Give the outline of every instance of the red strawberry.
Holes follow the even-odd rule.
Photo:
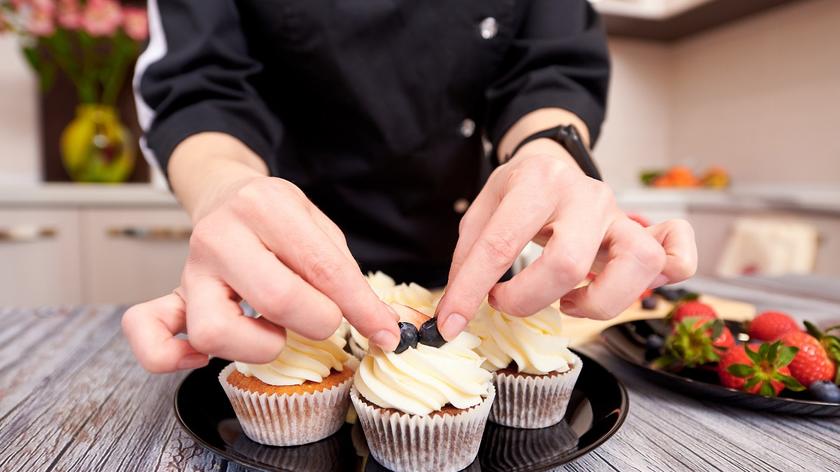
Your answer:
[[[729,388],[733,388],[766,396],[775,396],[786,388],[795,391],[801,391],[805,388],[790,376],[788,365],[794,358],[797,352],[797,348],[785,346],[780,342],[761,344],[755,352],[742,344],[730,349],[722,356],[718,365],[718,374],[722,385]]]
[[[685,367],[695,367],[705,364],[716,362],[720,359],[720,355],[735,344],[734,338],[731,332],[721,320],[693,317],[688,317],[674,327],[672,332],[666,339],[662,356],[654,361],[655,366],[672,370],[679,370]]]
[[[782,335],[791,331],[798,331],[799,327],[796,321],[786,314],[781,312],[768,311],[757,315],[749,324],[748,332],[751,338],[759,340],[770,341],[778,339]]]
[[[649,297],[653,295],[653,290],[651,289],[647,289],[637,298],[640,300],[642,300]]]
[[[672,324],[677,324],[689,317],[694,317],[706,319],[716,319],[717,315],[713,308],[707,304],[694,300],[690,300],[679,303],[674,309],[670,315],[670,320]]]
[[[807,333],[799,331],[791,331],[782,335],[779,339],[785,345],[798,348],[798,352],[789,366],[792,376],[802,384],[808,386],[817,381],[833,381],[836,373],[836,367],[826,350],[817,338]]]

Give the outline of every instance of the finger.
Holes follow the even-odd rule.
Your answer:
[[[399,344],[399,333],[396,316],[391,309],[375,295],[356,264],[347,260],[345,254],[336,247],[309,215],[291,212],[286,214],[287,220],[282,222],[274,218],[265,218],[261,220],[257,233],[270,249],[292,270],[335,303],[348,321],[364,336],[384,349],[391,351]]]
[[[687,221],[680,219],[674,219],[645,228],[664,248],[666,255],[665,267],[662,271],[662,277],[658,286],[667,283],[676,283],[687,279],[694,275],[697,269],[698,259],[697,250],[693,228]]]
[[[319,209],[314,204],[309,206],[309,210],[316,224],[329,238],[335,247],[343,253],[353,264],[358,265],[356,261],[348,247],[345,235],[337,225]]]
[[[458,335],[472,318],[489,291],[508,269],[527,243],[546,223],[552,215],[555,206],[554,202],[541,198],[532,187],[519,185],[507,193],[473,245],[454,279],[450,283],[438,308],[438,326],[444,338],[451,339]]]
[[[608,231],[604,242],[608,248],[609,259],[603,271],[587,286],[575,289],[561,299],[561,308],[567,315],[600,319],[612,318],[632,304],[662,270],[665,264],[665,254],[660,244],[638,225],[626,218],[619,218],[613,222]]]
[[[495,174],[490,177],[488,182],[465,212],[459,224],[459,235],[453,255],[448,278],[449,282],[453,281],[456,277],[474,243],[479,237],[481,232],[496,210],[501,201],[495,186],[489,181],[494,178]]]
[[[179,339],[174,336],[184,330],[186,322],[183,299],[173,293],[150,301],[133,306],[126,311],[122,319],[123,331],[135,356],[143,367],[148,371],[158,373],[201,367],[208,363],[208,356],[194,349],[186,340]]]
[[[220,255],[222,277],[229,286],[265,318],[276,324],[292,330],[310,339],[326,339],[334,333],[341,321],[341,310],[327,296],[317,290],[278,260],[254,235],[243,230],[242,234],[227,239],[239,242],[237,252]]]
[[[550,226],[552,231],[541,256],[510,280],[496,285],[490,292],[490,304],[501,311],[516,316],[528,316],[546,307],[570,291],[586,277],[591,267],[609,223],[605,218],[600,222],[591,215],[601,215],[605,213],[601,208],[578,204],[568,206]]]
[[[259,364],[270,362],[278,356],[285,344],[285,330],[267,320],[247,317],[243,315],[235,293],[219,279],[205,275],[185,274],[182,283],[187,302],[186,307],[187,328],[189,343],[198,351],[227,359]]]

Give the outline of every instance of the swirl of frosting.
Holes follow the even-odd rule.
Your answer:
[[[480,343],[480,339],[465,332],[439,348],[420,344],[399,354],[373,349],[362,361],[355,374],[354,384],[364,398],[379,407],[396,409],[409,414],[426,415],[448,404],[460,409],[466,409],[479,404],[489,391],[492,374],[481,367],[483,360],[474,350]]]
[[[394,303],[408,306],[428,316],[434,316],[437,302],[436,297],[427,289],[415,283],[403,284],[398,284],[390,277],[380,271],[369,273],[366,278],[373,291],[384,302],[390,304]],[[368,340],[358,332],[355,328],[351,327],[351,335],[356,344],[364,350],[368,349],[369,345]]]
[[[351,367],[351,357],[343,349],[346,342],[343,338],[335,334],[326,340],[318,341],[311,340],[288,330],[286,344],[278,357],[274,360],[265,364],[253,364],[236,361],[236,369],[245,376],[252,376],[269,385],[280,386],[300,385],[307,381],[320,382],[334,370],[340,372],[346,367]]]
[[[561,316],[558,310],[550,306],[529,317],[515,317],[496,310],[485,302],[476,317],[468,326],[468,331],[482,339],[477,352],[486,359],[484,367],[492,371],[508,367],[513,360],[519,371],[524,373],[542,375],[552,372],[564,372],[570,369],[570,364],[574,359],[574,355],[568,348],[568,339],[561,336]]]

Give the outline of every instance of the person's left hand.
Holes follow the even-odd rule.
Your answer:
[[[685,220],[673,220],[645,228],[628,218],[618,207],[612,192],[607,185],[584,174],[561,146],[536,141],[522,148],[512,160],[496,169],[461,220],[459,240],[455,249],[446,292],[438,306],[438,327],[445,338],[450,340],[463,330],[488,294],[490,305],[514,316],[530,315],[560,299],[563,312],[572,316],[605,319],[612,318],[632,304],[645,289],[683,280],[695,273],[697,261],[693,230]],[[544,252],[537,260],[507,282],[497,283],[527,243],[532,240],[544,246]],[[575,288],[591,271],[598,274],[589,285]]]

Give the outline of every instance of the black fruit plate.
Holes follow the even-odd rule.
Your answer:
[[[214,358],[210,364],[187,375],[175,392],[175,413],[182,427],[203,447],[235,463],[261,470],[279,471],[386,471],[369,454],[360,424],[346,424],[334,435],[316,443],[295,447],[279,447],[263,446],[248,439],[243,433],[227,398],[218,382],[218,374],[228,361]],[[609,371],[587,356],[577,353],[583,360],[584,366],[573,393],[564,421],[555,426],[537,430],[522,430],[503,427],[490,423],[486,427],[478,458],[467,470],[498,471],[537,471],[548,470],[569,462],[597,448],[620,428],[628,412],[628,398],[624,386]]]
[[[777,413],[813,416],[840,416],[840,404],[811,400],[806,392],[796,393],[785,391],[778,397],[765,397],[736,390],[719,385],[716,372],[710,369],[686,369],[678,374],[651,368],[646,356],[645,339],[652,334],[658,334],[665,337],[670,330],[668,323],[662,319],[645,319],[613,325],[601,332],[601,337],[610,351],[625,361],[640,369],[647,379],[657,382],[670,389],[694,396],[740,407]],[[725,323],[739,342],[749,342],[749,336],[745,333],[741,324],[732,320]]]

